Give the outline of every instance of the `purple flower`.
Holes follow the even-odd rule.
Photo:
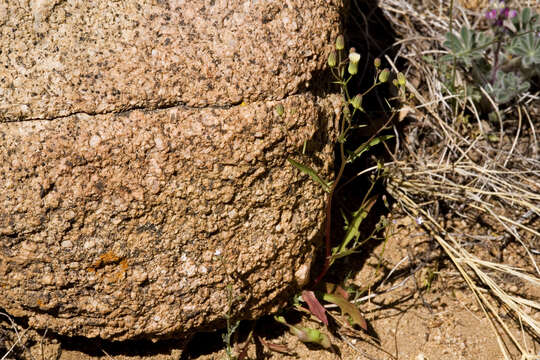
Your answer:
[[[490,9],[486,13],[486,18],[491,21],[494,26],[498,27],[502,27],[505,20],[513,18],[517,15],[517,11],[509,8],[510,7],[505,6],[505,2],[501,0],[502,1],[492,1],[492,5]]]
[[[486,13],[486,18],[490,20],[494,20],[497,16],[497,10],[493,9],[492,10],[488,10]]]
[[[494,20],[496,19],[498,14],[496,9],[493,9],[486,12],[486,18],[490,20]]]

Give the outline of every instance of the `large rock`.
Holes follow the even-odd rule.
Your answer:
[[[325,196],[320,187],[285,161],[292,155],[327,175],[332,165],[333,126],[338,104],[336,96],[318,97],[309,92],[308,83],[313,73],[323,69],[330,41],[338,34],[340,0],[237,1],[92,1],[30,0],[27,8],[0,1],[0,87],[0,307],[15,317],[26,317],[30,326],[65,335],[113,339],[179,337],[220,325],[232,299],[231,316],[256,317],[279,307],[307,280],[315,243],[320,240]],[[284,106],[286,115],[278,116],[274,110],[278,102]],[[308,151],[304,157],[299,154],[305,143]]]

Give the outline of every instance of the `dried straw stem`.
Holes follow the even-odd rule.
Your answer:
[[[442,81],[444,66],[437,59],[446,52],[441,46],[446,32],[451,28],[455,30],[463,26],[478,28],[482,26],[482,16],[477,12],[462,8],[457,1],[451,12],[448,1],[414,2],[399,0],[386,0],[380,5],[393,27],[404,38],[395,44],[399,47],[398,56],[407,60],[407,89],[414,97],[414,103],[408,104],[413,118],[409,127],[405,127],[399,143],[404,145],[394,154],[395,161],[388,164],[387,190],[409,215],[422,220],[426,228],[449,256],[490,321],[505,359],[512,358],[504,342],[509,339],[519,351],[522,359],[537,358],[530,350],[525,339],[516,336],[510,323],[501,314],[501,309],[513,315],[519,327],[536,339],[540,338],[540,323],[529,315],[540,310],[539,300],[509,294],[503,290],[502,279],[513,278],[534,288],[540,287],[540,268],[537,263],[540,252],[540,164],[537,133],[540,105],[538,94],[525,94],[519,101],[519,106],[503,109],[494,106],[498,121],[491,125],[471,99],[464,95],[451,95],[446,81]],[[500,245],[514,240],[520,244],[526,256],[526,265],[521,268],[502,263],[479,258],[462,240],[473,235],[463,233],[476,224],[480,218],[500,235],[494,238]],[[447,228],[438,213],[439,204],[449,211],[445,216],[461,218],[465,225],[460,228],[461,233]],[[446,64],[455,86],[466,90],[467,84],[463,74]],[[465,120],[469,113],[476,122]],[[396,59],[386,59],[393,66]]]

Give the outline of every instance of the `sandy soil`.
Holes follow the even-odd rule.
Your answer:
[[[493,328],[453,267],[428,235],[414,221],[403,215],[389,221],[392,225],[387,240],[374,246],[369,257],[351,256],[342,267],[354,269],[359,259],[361,263],[359,270],[349,274],[344,283],[345,289],[357,289],[358,305],[369,323],[369,333],[340,326],[335,322],[347,323],[337,308],[328,309],[331,315],[330,335],[333,346],[330,350],[302,343],[283,326],[269,318],[253,322],[245,322],[240,327],[237,350],[244,347],[248,333],[254,327],[252,339],[246,347],[248,359],[359,359],[456,360],[460,359],[491,360],[503,359]],[[188,359],[205,360],[226,358],[220,333],[197,335],[187,349],[182,352],[174,341],[154,344],[146,342],[117,345],[81,342],[77,339],[57,339],[46,337],[40,342],[34,343],[26,338],[27,334],[20,333],[23,340],[17,346],[16,356],[8,356],[4,359],[32,359],[93,360],[102,359],[129,360]],[[540,299],[540,289],[526,287],[515,279],[508,278],[505,284],[505,290],[531,298]],[[300,312],[289,311],[284,313],[289,323],[316,328],[323,328],[319,322]],[[525,264],[520,246],[511,242],[500,254],[515,265]],[[532,339],[528,333],[516,328],[514,333],[521,338],[525,339],[531,353],[540,354],[540,344]],[[262,342],[284,345],[290,353],[285,354],[269,350]],[[516,349],[510,346],[508,350],[512,359],[519,359]],[[534,317],[540,321],[540,313],[535,313]],[[4,322],[3,330],[10,327]]]
[[[341,329],[342,337],[333,337],[334,351],[323,350],[303,344],[286,331],[273,335],[265,340],[278,344],[285,344],[291,351],[290,355],[279,354],[263,348],[257,350],[255,346],[249,347],[248,358],[283,359],[407,359],[416,360],[429,359],[450,360],[465,359],[488,360],[503,359],[492,327],[459,275],[430,238],[414,221],[407,217],[402,217],[393,221],[394,231],[387,241],[376,246],[359,272],[345,283],[353,288],[368,288],[373,284],[378,284],[375,292],[380,294],[367,301],[358,302],[358,306],[364,313],[371,327],[371,337],[361,332],[350,333]],[[540,289],[523,287],[516,279],[508,279],[505,290],[538,299],[540,295]],[[522,249],[515,244],[510,244],[502,254],[516,265],[522,264]],[[514,329],[515,335],[525,338],[531,353],[540,354],[540,344],[518,329]],[[198,347],[199,356],[191,354],[185,357],[200,360],[224,358],[225,353],[221,351],[204,354],[202,349]],[[318,323],[304,316],[303,325],[317,327]],[[510,347],[508,351],[513,358],[519,358],[515,348]],[[535,317],[540,321],[540,313],[535,313]],[[332,311],[339,318],[339,311]],[[264,331],[258,336],[265,337]]]

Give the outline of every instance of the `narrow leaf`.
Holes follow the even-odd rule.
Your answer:
[[[340,307],[343,314],[349,315],[351,319],[353,324],[360,326],[363,330],[367,331],[367,323],[365,319],[358,309],[355,305],[351,303],[338,293],[332,294],[324,294],[323,299],[328,302],[332,303]]]
[[[367,216],[369,212],[375,203],[377,199],[377,195],[374,195],[364,204],[357,211],[353,213],[353,218],[350,222],[349,226],[347,227],[347,231],[344,239],[341,245],[337,250],[336,255],[341,252],[347,249],[348,244],[351,240],[360,236],[359,228],[362,222]]]
[[[349,296],[348,292],[339,285],[337,284],[330,283],[326,283],[326,292],[330,294],[336,293],[340,295],[347,300],[348,300]]]
[[[393,135],[384,135],[382,136],[376,137],[367,142],[364,143],[359,146],[350,156],[347,161],[347,162],[351,163],[352,162],[358,158],[365,152],[369,150],[373,147],[384,141],[388,140],[394,137]]]
[[[323,187],[324,191],[328,192],[330,191],[330,187],[328,183],[321,178],[312,168],[306,165],[304,165],[290,158],[286,159],[294,166],[309,176]]]
[[[325,326],[328,326],[328,321],[325,308],[323,307],[317,299],[313,291],[304,290],[302,293],[302,298],[307,304],[312,314],[320,320],[322,321]]]
[[[291,354],[291,350],[285,345],[280,344],[276,344],[269,342],[265,341],[262,337],[257,337],[260,342],[267,348],[272,351],[273,351],[286,354]]]

